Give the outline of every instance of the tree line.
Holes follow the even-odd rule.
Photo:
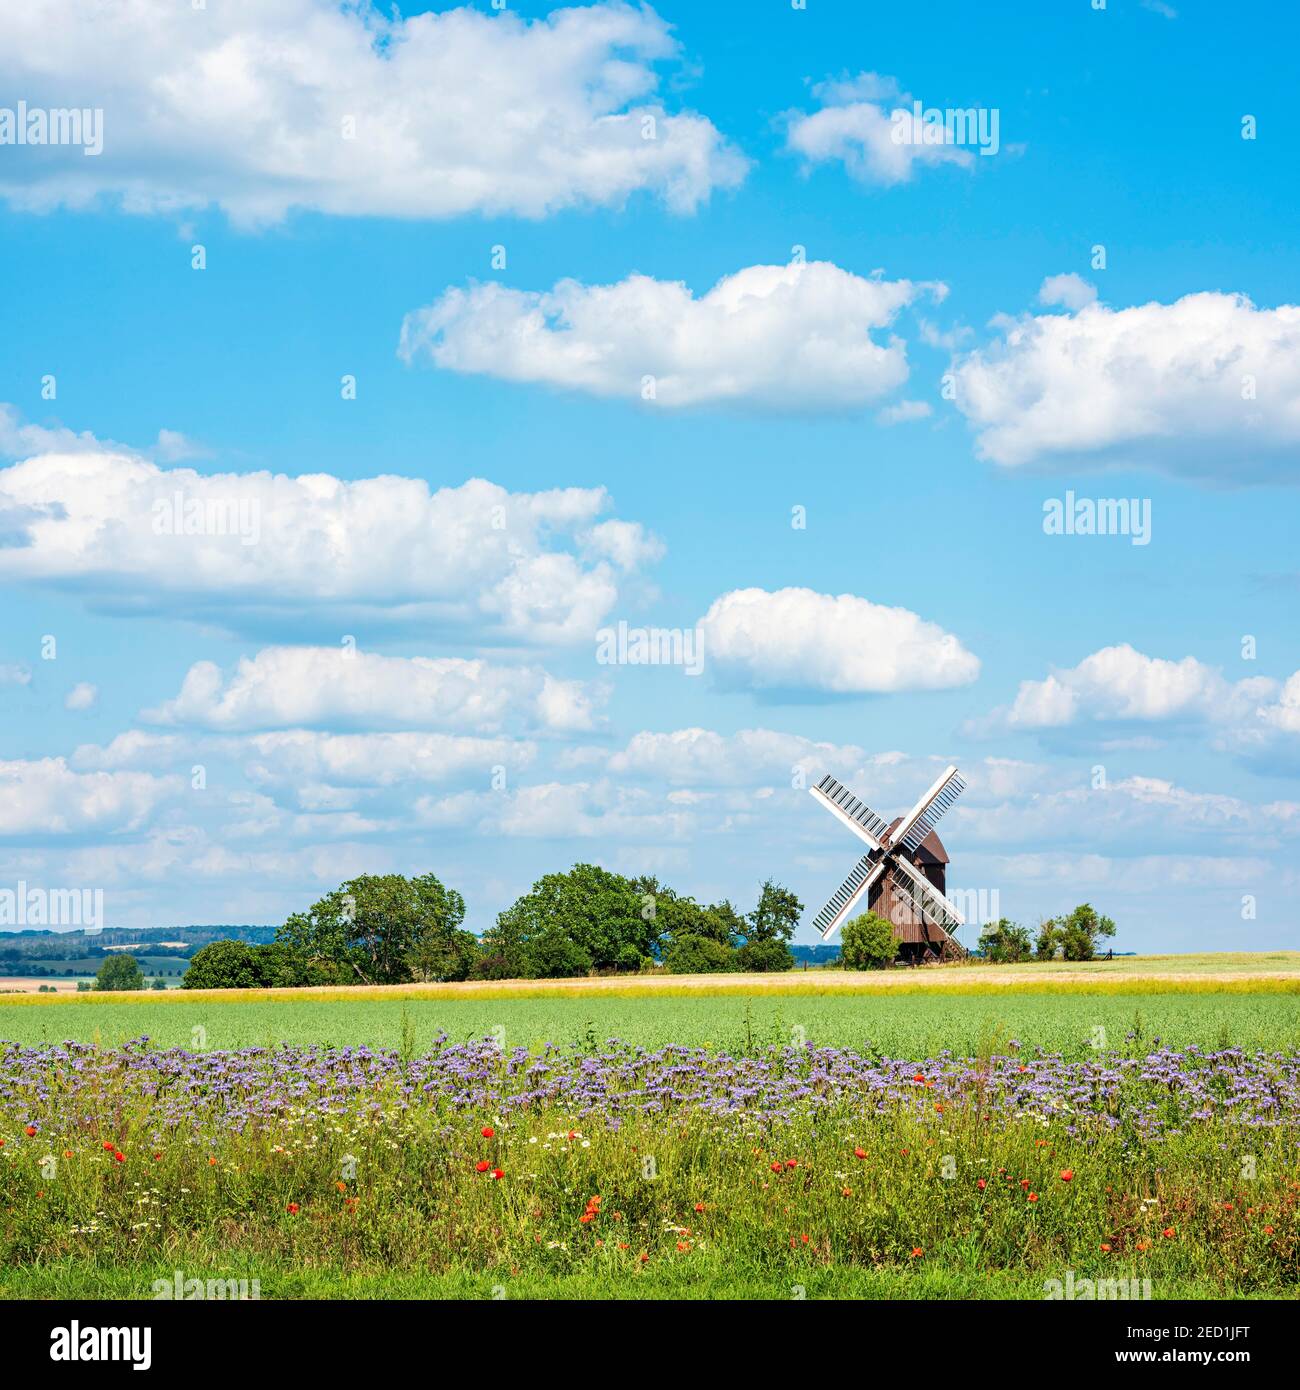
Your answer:
[[[659,967],[678,975],[730,971],[786,971],[795,965],[789,945],[804,906],[792,892],[770,879],[762,885],[755,908],[742,914],[729,900],[703,905],[649,876],[627,877],[594,865],[579,863],[566,872],[546,874],[501,914],[480,939],[464,929],[465,899],[431,873],[410,878],[399,875],[364,875],[346,882],[305,911],[291,915],[270,943],[221,940],[198,949],[182,982],[184,988],[242,988],[576,977],[596,973],[634,972]]]

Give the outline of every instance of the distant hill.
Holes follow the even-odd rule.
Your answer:
[[[123,948],[154,958],[187,959],[200,947],[214,941],[234,938],[256,943],[272,941],[278,929],[275,925],[214,925],[133,929],[106,928],[99,931],[34,929],[0,931],[0,974],[42,973],[28,968],[34,962],[84,962],[88,959],[100,959]]]
[[[809,946],[794,944],[790,949],[797,963],[812,965],[828,965],[838,960],[840,955],[840,946],[836,945],[821,945]]]

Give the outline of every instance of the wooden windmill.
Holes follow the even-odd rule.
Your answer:
[[[869,847],[814,920],[814,925],[827,940],[860,903],[892,922],[905,958],[947,957],[966,953],[954,934],[965,922],[959,910],[944,896],[946,864],[950,861],[933,827],[964,789],[965,784],[956,767],[950,765],[905,816],[888,823],[829,774],[809,792]]]

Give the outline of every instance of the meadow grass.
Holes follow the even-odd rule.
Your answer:
[[[675,1301],[878,1300],[1039,1300],[1046,1294],[1042,1275],[989,1270],[955,1271],[911,1261],[907,1267],[883,1268],[838,1265],[765,1273],[715,1253],[687,1262],[636,1263],[629,1269],[591,1269],[560,1275],[513,1268],[400,1271],[376,1267],[342,1274],[328,1266],[304,1267],[272,1255],[251,1261],[241,1249],[175,1248],[170,1261],[113,1265],[79,1257],[0,1271],[0,1299],[130,1300],[155,1298],[154,1281],[173,1282],[176,1271],[206,1280],[246,1280],[250,1297],[255,1279],[257,1297],[276,1300],[671,1300]],[[1225,1291],[1223,1283],[1163,1277],[1151,1284],[1151,1300],[1298,1297],[1295,1290],[1258,1289]]]
[[[0,1297],[150,1297],[155,1278],[257,1278],[264,1298],[1042,1298],[1050,1279],[1149,1280],[1152,1299],[1294,1297],[1300,1281],[1300,1166],[1295,1115],[1262,1130],[1219,1117],[1152,1132],[1085,1114],[989,1112],[976,1089],[941,1108],[906,1105],[875,1114],[860,1092],[786,1115],[725,1116],[688,1109],[630,1115],[615,1125],[547,1095],[509,1113],[471,1088],[454,1104],[384,1082],[338,1113],[276,1112],[241,1129],[172,1130],[161,1117],[176,1093],[148,1100],[108,1068],[73,1108],[58,1109],[75,1076],[55,1060],[39,1090],[58,1120],[26,1133],[34,1102],[0,1101]],[[675,1043],[761,1059],[772,1048],[832,1047],[901,1058],[1055,1052],[1067,1058],[1140,1057],[1163,1046],[1300,1053],[1296,982],[1247,976],[1173,979],[1136,971],[1092,981],[1040,974],[1006,985],[967,969],[931,986],[939,972],[914,972],[886,987],[797,989],[817,971],[747,994],[664,988],[660,979],[555,992],[499,987],[468,994],[439,989],[209,992],[0,1000],[0,1036],[32,1045],[72,1038],[109,1048],[147,1033],[155,1045],[210,1050],[292,1043],[392,1049],[402,1059],[420,1056],[440,1031],[454,1040],[494,1036],[506,1048],[567,1044],[591,1054],[610,1036],[652,1049]],[[219,1091],[182,1092],[204,1114]],[[1151,1093],[1153,1109],[1177,1102],[1161,1081]]]
[[[421,1100],[385,1083],[354,1109],[334,1116],[278,1114],[272,1122],[190,1138],[158,1131],[157,1116],[110,1081],[78,1104],[75,1126],[29,1135],[7,1126],[0,1160],[0,1269],[10,1296],[145,1294],[156,1277],[257,1278],[264,1297],[379,1294],[510,1296],[658,1296],[829,1296],[1043,1297],[1049,1279],[1150,1280],[1151,1297],[1288,1295],[1300,1279],[1300,1178],[1293,1131],[1241,1130],[1217,1121],[1167,1131],[1158,1144],[1070,1116],[1023,1118],[986,1109],[977,1090],[954,1104],[916,1103],[869,1115],[849,1099],[782,1120],[687,1112],[629,1116],[616,1129],[546,1102],[513,1112]]]
[[[970,1056],[988,1035],[1081,1057],[1101,1046],[1122,1046],[1130,1033],[1139,1044],[1158,1038],[1173,1045],[1266,1047],[1300,1045],[1300,998],[1267,988],[1145,992],[1018,991],[1014,993],[895,992],[846,995],[668,996],[612,996],[480,998],[352,995],[229,999],[216,992],[170,997],[110,995],[49,1008],[0,1005],[0,1038],[33,1044],[71,1040],[115,1046],[145,1034],[159,1046],[222,1048],[314,1043],[427,1048],[440,1031],[455,1041],[492,1034],[508,1046],[602,1042],[613,1037],[649,1047],[678,1043],[744,1052],[794,1040],[821,1045],[875,1047],[892,1056],[929,1056],[945,1049]]]

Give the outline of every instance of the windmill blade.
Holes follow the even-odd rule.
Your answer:
[[[901,856],[893,856],[890,861],[897,872],[892,880],[895,891],[922,917],[955,939],[955,931],[965,924],[963,916],[951,902],[910,863]]]
[[[876,861],[869,854],[861,858],[844,882],[814,919],[813,924],[826,941],[861,898],[880,877],[886,866],[886,860]]]
[[[915,853],[920,844],[933,830],[937,822],[956,800],[966,785],[954,764],[946,770],[927,791],[899,825],[892,838],[891,845],[902,845],[911,853]]]
[[[810,793],[823,804],[854,833],[874,850],[880,850],[887,823],[836,779],[827,774],[816,786],[809,789]]]

